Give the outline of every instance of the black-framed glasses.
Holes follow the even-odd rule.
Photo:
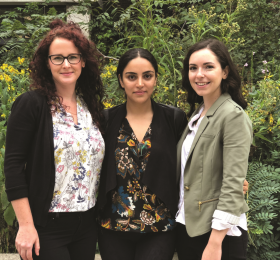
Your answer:
[[[71,64],[76,64],[80,62],[81,60],[82,54],[71,54],[66,57],[65,57],[61,55],[50,55],[48,56],[51,62],[55,65],[59,65],[63,64],[64,60],[67,59],[67,61]]]

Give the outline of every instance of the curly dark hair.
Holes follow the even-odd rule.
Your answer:
[[[204,49],[208,49],[212,51],[216,56],[223,70],[228,66],[229,72],[227,78],[222,80],[221,85],[221,93],[228,93],[234,101],[244,109],[247,107],[247,103],[242,95],[241,86],[241,79],[236,67],[233,62],[230,56],[226,46],[221,42],[215,39],[209,39],[201,41],[195,44],[190,47],[186,56],[183,63],[183,69],[182,73],[183,77],[182,82],[182,87],[188,92],[187,101],[190,105],[190,110],[187,116],[190,117],[195,109],[195,104],[203,102],[203,97],[198,95],[193,89],[190,83],[189,78],[189,61],[192,54],[197,51]]]
[[[50,107],[54,105],[55,109],[52,111],[56,111],[62,104],[63,99],[56,94],[56,88],[53,80],[51,71],[47,66],[48,62],[49,48],[54,39],[59,38],[63,38],[72,41],[82,55],[82,58],[85,63],[85,67],[83,68],[80,76],[77,81],[76,88],[76,93],[81,94],[83,99],[85,102],[94,122],[101,131],[103,120],[102,111],[104,108],[102,101],[104,93],[104,90],[100,75],[100,66],[103,60],[101,55],[97,50],[95,44],[84,36],[79,26],[73,22],[65,23],[61,19],[56,19],[50,23],[50,29],[51,29],[40,43],[29,66],[30,74],[32,81],[30,88],[32,90],[38,90],[42,95],[46,96]]]

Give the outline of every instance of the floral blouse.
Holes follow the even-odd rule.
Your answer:
[[[53,114],[53,135],[54,141],[55,171],[55,184],[53,196],[49,211],[52,212],[68,212],[85,211],[91,208],[95,205],[99,183],[101,167],[104,155],[105,145],[101,134],[98,128],[92,121],[91,115],[81,97],[77,96],[77,114],[78,124],[76,125],[73,120],[73,117],[62,108]]]
[[[135,135],[126,118],[125,118],[119,132],[115,153],[117,176],[117,187],[111,191],[109,200],[100,214],[100,223],[102,227],[117,231],[126,231],[142,233],[167,231],[173,229],[175,224],[175,219],[162,201],[146,186],[141,182],[151,151],[151,142],[152,130],[150,125],[141,143],[139,143]]]

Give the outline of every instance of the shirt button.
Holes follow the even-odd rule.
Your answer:
[[[185,186],[185,190],[189,191],[189,187],[187,186]]]

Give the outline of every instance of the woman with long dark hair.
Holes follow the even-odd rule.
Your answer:
[[[103,162],[98,202],[100,226],[98,240],[102,260],[159,260],[172,260],[175,247],[175,215],[177,211],[178,197],[178,191],[176,181],[176,145],[187,122],[185,113],[177,108],[156,103],[151,98],[157,82],[158,66],[154,57],[149,51],[139,48],[128,50],[120,59],[117,70],[117,74],[120,86],[126,93],[126,103],[105,111],[107,122],[105,133],[106,154]]]
[[[241,88],[241,79],[225,45],[218,40],[210,39],[195,44],[189,50],[184,61],[183,76],[183,87],[188,93],[187,100],[191,108],[189,114],[190,120],[178,144],[177,155],[177,178],[180,182],[180,194],[179,209],[176,219],[178,225],[176,229],[176,242],[179,259],[198,260],[245,260],[248,236],[246,218],[245,213],[248,209],[242,190],[243,183],[247,172],[249,151],[252,140],[252,127],[251,122],[244,110],[247,104],[242,95]],[[201,103],[196,110],[195,103]]]
[[[22,259],[27,260],[34,259],[55,260],[94,259],[97,234],[97,229],[95,220],[95,206],[102,162],[104,154],[104,142],[101,135],[103,86],[100,77],[99,67],[100,57],[93,43],[86,38],[77,24],[71,22],[65,23],[57,19],[50,24],[51,30],[40,43],[29,66],[32,82],[30,90],[17,98],[13,105],[11,114],[8,121],[5,159],[6,191],[15,211],[19,224],[19,228],[16,239],[16,247]]]

